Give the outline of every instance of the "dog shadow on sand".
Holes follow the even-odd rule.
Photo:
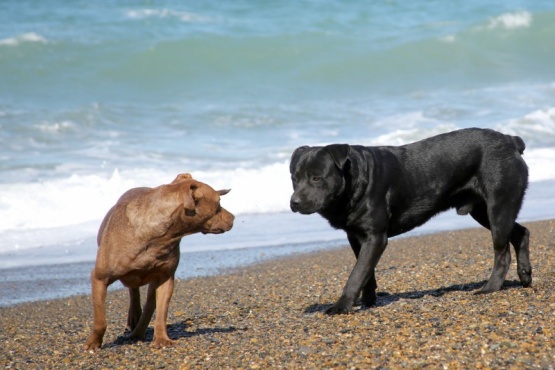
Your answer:
[[[181,322],[169,325],[167,327],[168,336],[173,340],[177,340],[183,338],[187,338],[194,337],[199,335],[208,336],[211,341],[217,342],[216,340],[211,338],[213,334],[220,333],[232,333],[247,330],[244,328],[233,327],[235,326],[216,328],[199,328],[193,331],[186,330],[188,326],[185,321],[181,321]],[[117,337],[114,341],[103,346],[107,348],[125,345],[128,345],[139,342],[144,342],[149,343],[153,341],[154,330],[153,327],[149,327],[146,332],[145,338],[141,340],[135,339],[130,339],[127,332]]]
[[[445,287],[441,287],[437,289],[411,291],[394,294],[391,294],[387,292],[377,292],[377,301],[373,306],[369,307],[360,306],[360,302],[357,302],[356,307],[360,307],[360,310],[365,310],[374,308],[387,306],[397,301],[411,299],[420,299],[426,296],[440,297],[447,293],[460,291],[464,292],[477,291],[487,283],[487,279],[482,281],[464,284],[457,284]],[[304,313],[308,314],[320,312],[324,312],[333,305],[330,303],[328,304],[315,304],[311,305],[305,309]],[[508,289],[521,288],[522,284],[516,280],[506,280],[503,285],[502,290]]]

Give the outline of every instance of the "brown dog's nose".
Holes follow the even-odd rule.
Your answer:
[[[230,212],[224,209],[221,210],[225,213],[223,213],[223,220],[224,218],[226,225],[227,223],[227,227],[225,231],[230,231],[233,226],[235,218],[235,216]]]

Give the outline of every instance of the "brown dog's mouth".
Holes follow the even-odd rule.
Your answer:
[[[202,231],[202,234],[221,234],[225,232],[225,230],[223,229],[215,229],[211,230],[206,230]]]

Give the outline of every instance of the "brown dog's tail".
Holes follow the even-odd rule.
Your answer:
[[[523,140],[523,139],[518,136],[511,136],[513,143],[520,154],[523,154],[524,150],[525,150],[526,146]]]

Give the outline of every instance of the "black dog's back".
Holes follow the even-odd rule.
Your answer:
[[[528,173],[526,165],[520,154],[525,148],[522,138],[505,135],[492,130],[476,129],[467,129],[437,136],[400,147],[379,147],[369,148],[375,155],[378,166],[382,167],[383,175],[390,181],[389,196],[389,205],[391,216],[388,235],[392,236],[405,232],[424,223],[436,214],[451,208],[456,208],[458,213],[462,215],[470,213],[477,205],[481,205],[488,193],[494,190],[501,191],[507,183],[519,189],[517,202],[521,204],[528,181]]]

